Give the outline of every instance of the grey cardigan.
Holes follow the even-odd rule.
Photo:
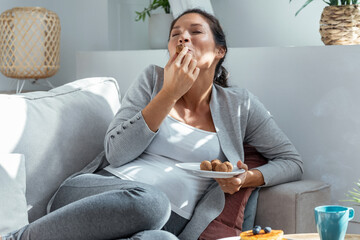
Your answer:
[[[263,173],[266,187],[300,179],[303,171],[302,161],[297,151],[289,140],[276,124],[270,114],[254,95],[245,89],[234,87],[224,88],[214,84],[212,90],[210,104],[210,109],[221,147],[227,159],[234,165],[239,160],[244,160],[243,141],[255,147],[263,156],[269,160],[268,164],[256,168]],[[157,133],[150,130],[142,116],[142,110],[156,95],[162,89],[164,72],[163,68],[151,64],[128,89],[122,101],[121,107],[108,128],[104,144],[106,153],[101,153],[94,161],[81,171],[81,173],[92,172],[109,164],[115,167],[123,165],[137,158],[147,147]],[[190,221],[179,236],[180,239],[197,239],[210,222],[220,214],[225,204],[225,198],[223,192],[216,182],[209,187],[207,192],[199,202]],[[50,201],[48,208],[52,205]]]

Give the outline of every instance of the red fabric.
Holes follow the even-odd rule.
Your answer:
[[[219,216],[211,222],[201,235],[200,234],[199,240],[210,240],[240,235],[244,218],[244,213],[245,207],[250,196],[252,192],[255,188],[244,188],[234,194],[225,194],[225,205],[223,210]],[[249,170],[267,163],[267,161],[262,155],[257,152],[255,148],[247,144],[244,144],[244,148],[245,162],[248,166]]]

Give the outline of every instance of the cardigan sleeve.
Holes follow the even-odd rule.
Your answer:
[[[106,158],[113,167],[118,167],[131,161],[140,155],[148,146],[156,134],[156,133],[149,129],[142,115],[142,109],[151,101],[155,78],[155,65],[149,66],[129,88],[124,96],[122,100],[121,107],[110,124],[107,131],[104,142]]]
[[[287,182],[299,180],[303,173],[303,162],[299,154],[292,143],[284,133],[278,126],[269,112],[259,100],[249,92],[249,98],[248,105],[249,111],[244,141],[253,146],[266,158],[269,160],[267,164],[257,168],[264,176],[265,186],[270,186]]]

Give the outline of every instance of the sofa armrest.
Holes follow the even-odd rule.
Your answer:
[[[316,232],[316,229],[314,217],[314,208],[317,206],[330,204],[330,185],[320,181],[308,180],[302,180],[278,185],[271,187],[262,188],[259,193],[255,224],[265,227],[265,226],[269,226],[275,229],[282,229],[286,234]]]

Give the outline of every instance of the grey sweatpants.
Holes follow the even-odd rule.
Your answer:
[[[188,221],[171,212],[170,202],[164,193],[149,185],[132,181],[123,180],[112,175],[86,174],[82,174],[66,182],[59,190],[54,200],[50,213],[15,232],[9,234],[3,237],[4,240],[72,240],[129,239],[133,240],[142,239],[151,239],[165,240],[179,239],[175,236],[179,233]]]

